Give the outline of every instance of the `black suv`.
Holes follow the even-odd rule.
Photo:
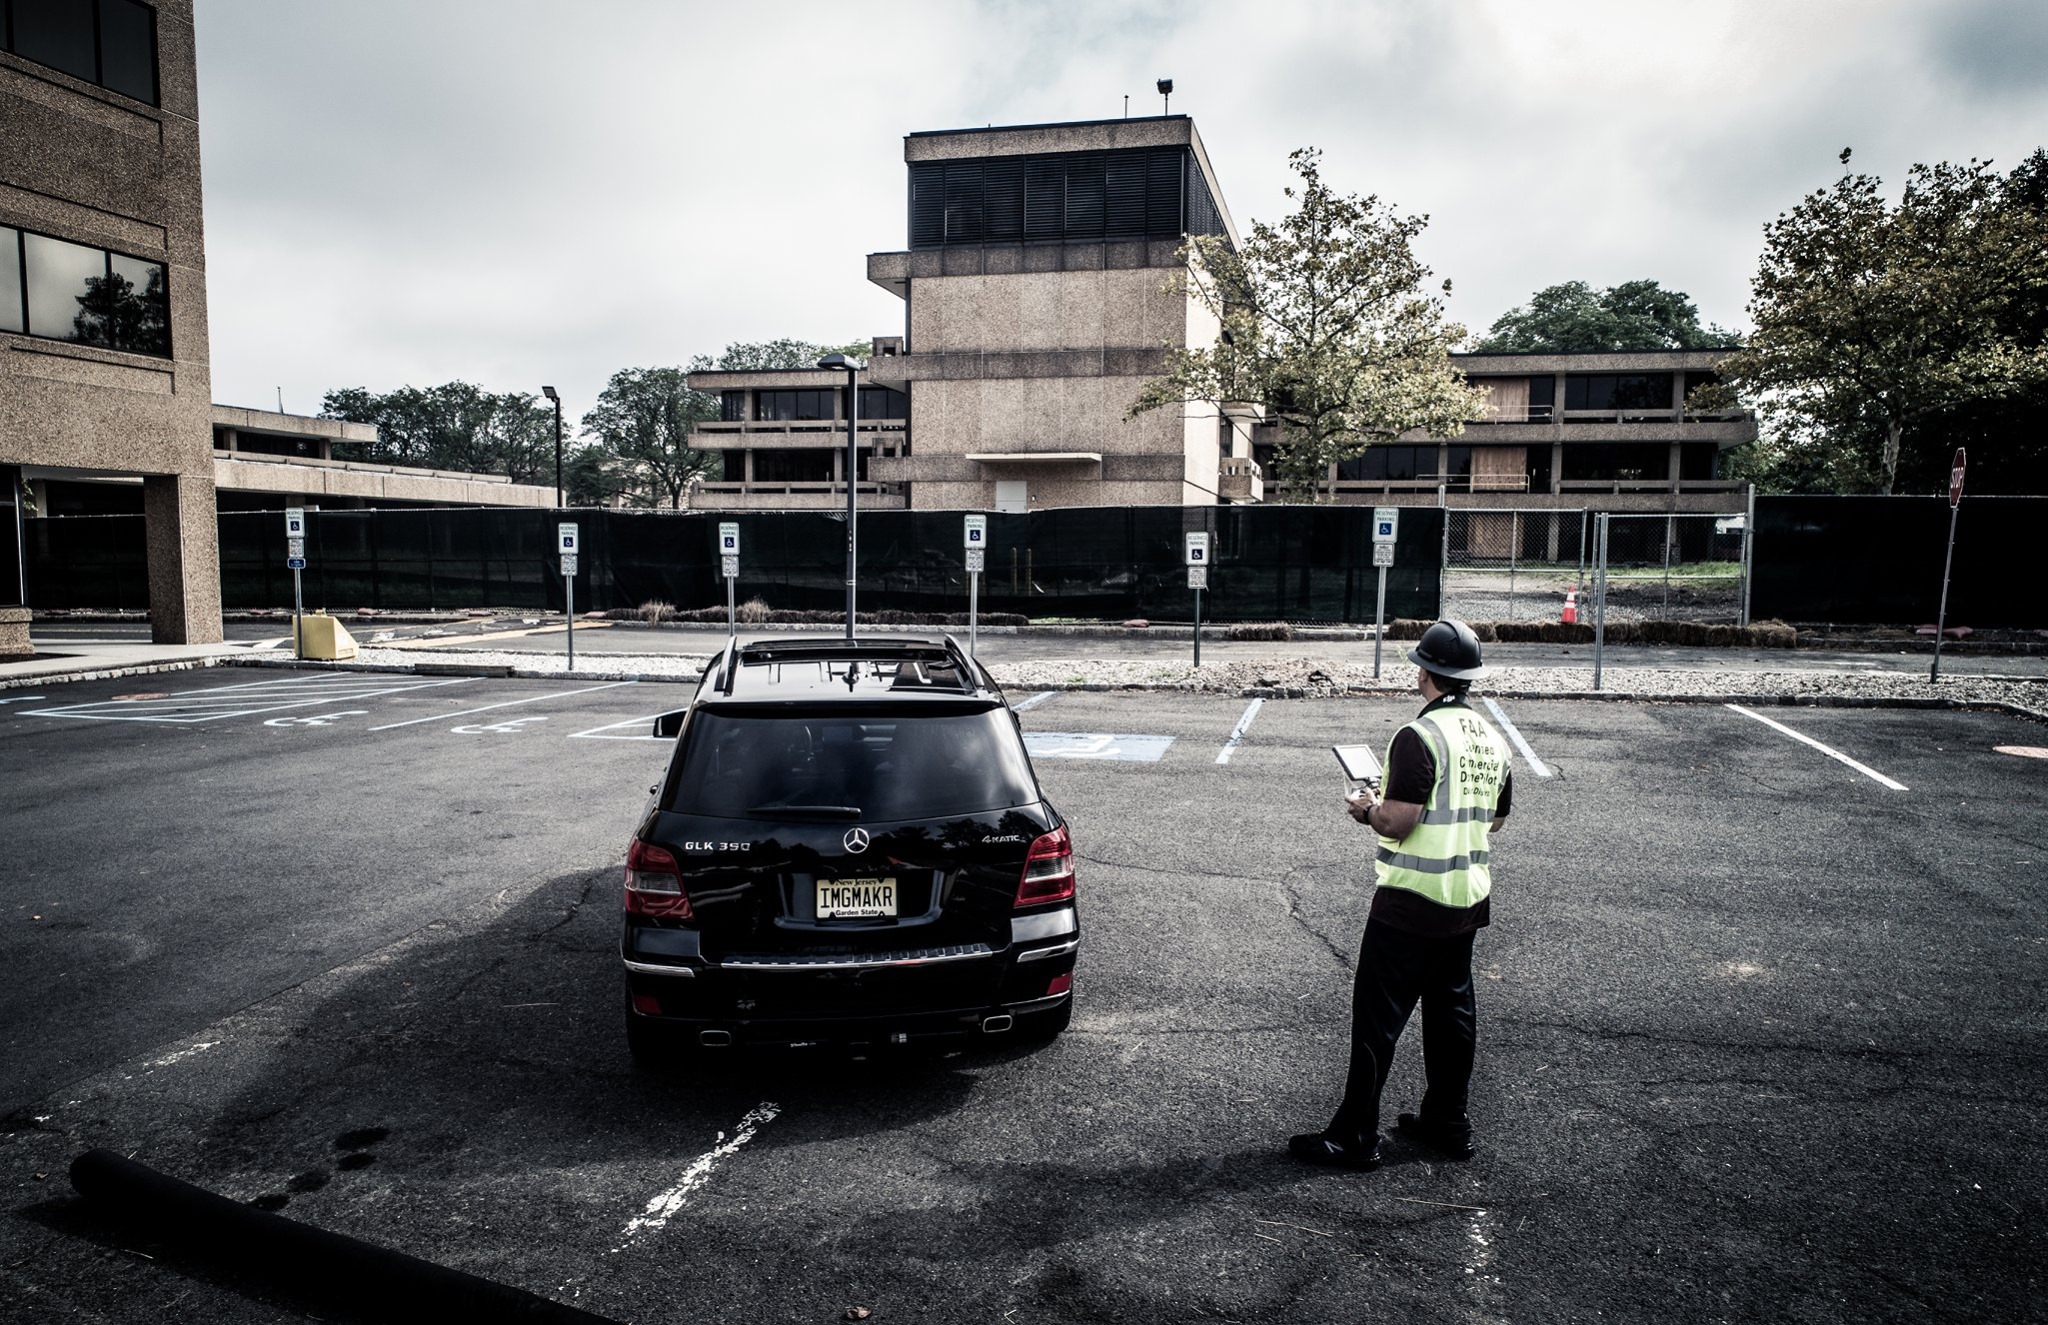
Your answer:
[[[1066,824],[1040,792],[1015,717],[992,678],[948,636],[941,639],[794,639],[731,645],[708,666],[690,707],[655,719],[655,735],[678,737],[665,777],[630,846],[625,874],[624,956],[629,1046],[642,1063],[684,1046],[835,1043],[881,1045],[1007,1035],[1050,1039],[1069,1024],[1078,935],[1072,850]]]

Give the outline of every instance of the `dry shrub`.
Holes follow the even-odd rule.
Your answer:
[[[1285,622],[1267,623],[1240,623],[1229,626],[1224,637],[1233,640],[1264,641],[1288,641],[1294,638],[1291,626]]]
[[[676,610],[672,604],[660,599],[652,599],[642,603],[637,610],[638,619],[651,624],[658,624],[675,620]]]
[[[756,596],[737,606],[736,615],[738,621],[750,624],[761,624],[770,621],[775,613],[762,598]]]

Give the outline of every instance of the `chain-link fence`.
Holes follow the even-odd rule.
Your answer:
[[[1639,621],[1681,621],[1705,624],[1746,624],[1747,521],[1743,512],[1712,514],[1605,514],[1594,517],[1605,529],[1595,540],[1595,578],[1600,593],[1597,606],[1605,623]]]
[[[1568,592],[1586,584],[1591,512],[1582,509],[1464,509],[1446,511],[1442,557],[1444,615],[1460,620],[1488,622],[1558,620]]]

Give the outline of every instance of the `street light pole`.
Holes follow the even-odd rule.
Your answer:
[[[844,478],[846,489],[846,518],[847,530],[845,636],[848,641],[855,639],[857,543],[856,525],[857,517],[855,485],[857,473],[856,437],[858,416],[858,365],[845,354],[830,354],[818,361],[818,368],[843,368],[847,373],[846,414],[847,424]]]
[[[561,399],[553,386],[542,386],[543,394],[554,404],[555,424],[555,477],[556,505],[558,509],[564,507],[563,480]]]

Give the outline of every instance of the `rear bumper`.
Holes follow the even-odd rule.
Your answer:
[[[1069,908],[1064,919],[1020,926],[1009,947],[998,950],[975,944],[847,957],[738,957],[711,963],[693,950],[690,955],[651,952],[629,926],[622,949],[631,1017],[644,1024],[659,1024],[707,1042],[766,1044],[896,1042],[970,1038],[1002,1029],[1002,1021],[1054,1010],[1067,1001],[1078,949],[1078,927]]]

